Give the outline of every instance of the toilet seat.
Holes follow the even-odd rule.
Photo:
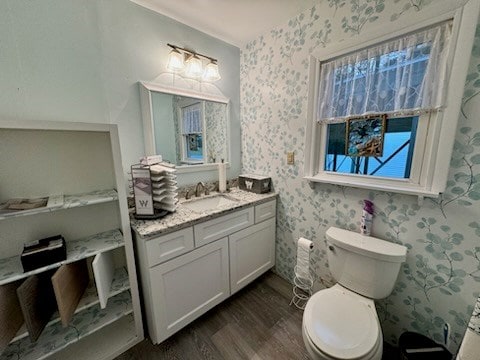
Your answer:
[[[318,351],[332,358],[341,359],[355,359],[366,358],[378,348],[380,329],[373,301],[350,291],[337,284],[332,288],[319,291],[310,298],[305,308],[304,317],[304,329],[310,341]]]

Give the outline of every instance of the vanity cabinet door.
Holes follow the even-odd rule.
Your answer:
[[[233,234],[229,238],[230,276],[230,286],[232,295],[275,265],[275,230],[276,232],[275,218],[270,219]]]
[[[154,331],[150,331],[151,340],[158,344],[225,299],[230,296],[229,281],[228,250],[228,238],[224,238],[152,268],[149,273],[151,289]]]

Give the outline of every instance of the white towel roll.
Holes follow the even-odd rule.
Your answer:
[[[458,353],[457,359],[464,360],[480,360],[480,296],[476,302],[475,307],[470,320],[469,324]]]
[[[297,241],[297,262],[295,271],[297,276],[306,279],[310,279],[310,255],[313,248],[313,242],[302,237]]]

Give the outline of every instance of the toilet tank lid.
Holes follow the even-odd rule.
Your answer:
[[[396,244],[377,238],[334,227],[331,227],[327,230],[326,235],[327,239],[333,244],[341,248],[380,260],[392,262],[404,262],[406,258],[407,248],[402,245]]]

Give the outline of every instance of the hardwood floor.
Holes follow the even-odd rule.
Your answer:
[[[292,289],[290,284],[272,272],[269,272],[263,276],[174,335],[159,345],[153,345],[148,338],[120,356],[115,360],[148,360],[153,359],[192,360],[200,359],[205,360],[225,359],[232,360],[242,359],[281,360],[309,359],[303,343],[301,327],[303,312],[289,305]],[[384,359],[392,359],[392,356],[384,357]]]

